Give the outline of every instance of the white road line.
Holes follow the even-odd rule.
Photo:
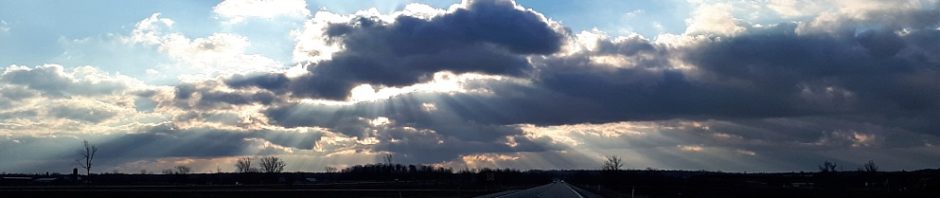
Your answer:
[[[531,190],[533,190],[549,186],[552,184],[548,184],[540,186],[539,186],[527,189],[521,190],[506,194],[497,196],[493,198],[498,198],[510,196],[514,194],[515,194]]]
[[[573,189],[570,185],[566,184],[563,184],[573,192],[580,198],[584,198],[580,193]]]

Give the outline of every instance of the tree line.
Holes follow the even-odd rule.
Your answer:
[[[257,163],[255,161],[251,156],[246,156],[238,159],[235,164],[236,172],[241,173],[282,173],[287,165],[285,161],[275,156],[267,156],[258,158]],[[76,161],[80,167],[85,170],[85,176],[90,176],[94,163],[95,156],[98,151],[98,147],[95,145],[90,143],[86,140],[82,140],[82,147],[79,151],[79,157]],[[166,174],[188,174],[192,173],[192,168],[184,165],[180,165],[175,167],[162,170],[161,173]],[[141,170],[142,175],[148,173],[146,170]]]
[[[393,164],[393,159],[391,154],[387,154],[383,156],[384,164],[368,165],[358,165],[344,169],[343,172],[354,173],[366,172],[379,173],[400,173],[415,172],[419,169],[423,172],[431,173],[440,172],[452,172],[452,170],[427,166],[416,166],[414,165],[406,166],[399,164]],[[275,156],[270,156],[260,157],[256,159],[250,156],[247,156],[237,159],[234,166],[237,173],[282,173],[287,165],[285,161]],[[76,160],[81,168],[85,170],[86,175],[91,175],[91,171],[94,164],[94,159],[98,149],[96,145],[90,143],[86,140],[83,140],[82,147],[79,151],[80,158]],[[600,169],[605,172],[620,171],[624,164],[622,157],[612,155],[607,155]],[[820,173],[834,173],[839,171],[838,166],[835,162],[826,161],[821,164],[818,167]],[[192,172],[192,167],[181,165],[173,168],[163,170],[162,174],[188,174]],[[872,159],[861,166],[863,167],[858,168],[858,172],[878,172],[879,168]],[[336,168],[332,167],[327,167],[323,170],[327,172],[336,172]],[[144,169],[141,173],[147,173]]]

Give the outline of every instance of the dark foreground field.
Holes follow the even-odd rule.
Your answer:
[[[352,188],[344,189],[331,189],[309,188],[298,186],[21,186],[17,187],[6,187],[0,188],[0,197],[164,197],[171,198],[222,197],[229,198],[252,197],[362,197],[460,197],[471,197],[493,192],[476,189],[463,190],[457,189],[356,189]]]
[[[0,174],[0,197],[168,197],[175,198],[198,197],[474,197],[485,195],[516,197],[741,197],[940,197],[940,170],[899,171],[891,172],[867,172],[861,171],[794,173],[730,173],[698,171],[637,170],[600,171],[596,170],[564,170],[542,171],[495,170],[491,169],[455,172],[451,170],[394,165],[372,165],[356,167],[333,173],[272,173],[144,174],[95,174],[90,177],[68,174]]]

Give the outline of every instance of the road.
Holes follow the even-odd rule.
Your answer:
[[[598,196],[583,190],[577,190],[579,189],[564,182],[555,182],[552,183],[527,189],[515,191],[510,191],[480,196],[476,198],[537,198],[535,197],[544,198],[594,198]]]

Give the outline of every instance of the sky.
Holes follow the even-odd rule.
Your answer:
[[[758,172],[813,171],[824,161],[836,162],[842,170],[855,170],[871,159],[886,171],[940,168],[940,40],[940,3],[936,0],[778,0],[548,1],[526,0],[339,1],[263,0],[190,1],[38,1],[0,1],[0,172],[67,172],[78,166],[78,151],[84,139],[99,147],[92,172],[155,172],[182,164],[198,172],[233,171],[235,159],[247,156],[277,156],[287,161],[286,171],[314,171],[382,161],[381,156],[392,155],[395,163],[433,165],[461,170],[487,168],[543,169],[599,169],[606,156],[621,156],[627,169],[668,169]]]

